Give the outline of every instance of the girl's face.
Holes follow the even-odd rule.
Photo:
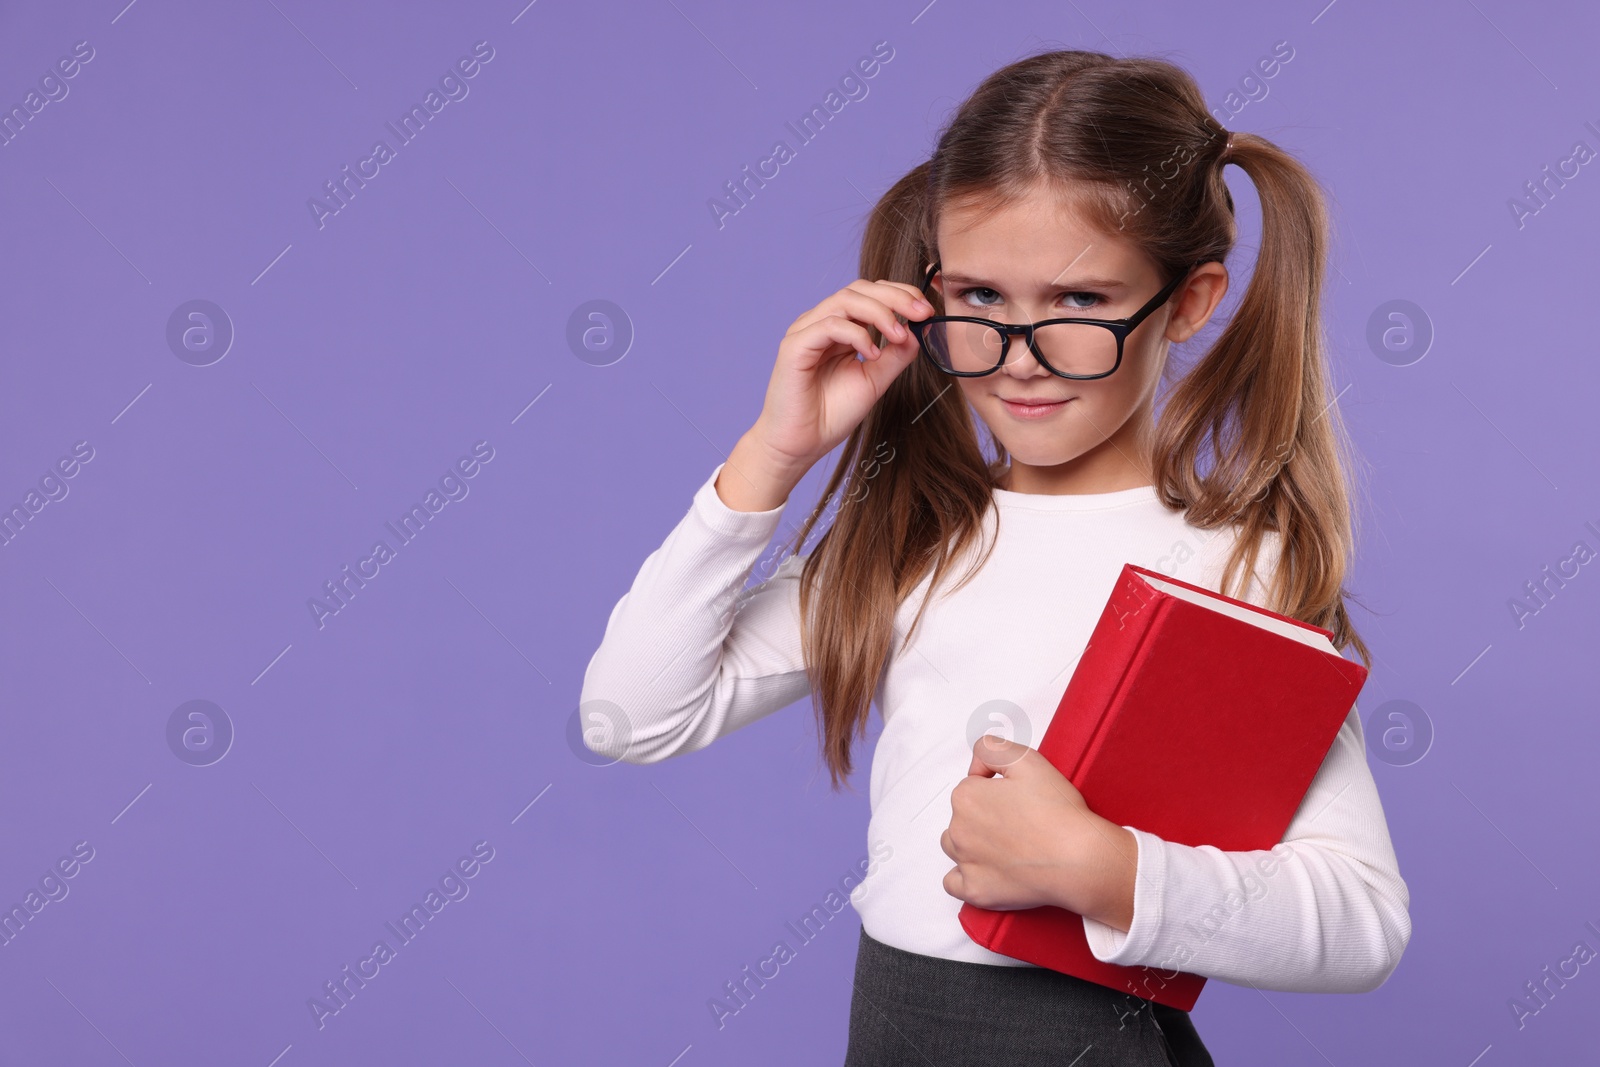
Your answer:
[[[1012,336],[1003,367],[983,377],[951,377],[1012,459],[1003,488],[1025,493],[1098,493],[1151,484],[1148,437],[1153,427],[1153,402],[1170,342],[1186,340],[1203,326],[1226,292],[1227,272],[1219,262],[1198,266],[1165,305],[1152,312],[1126,339],[1121,365],[1109,376],[1088,381],[1057,377],[1038,363],[1021,335]],[[932,284],[943,297],[945,313],[1019,324],[1060,317],[1130,317],[1171,280],[1126,236],[1095,231],[1058,199],[1036,192],[1001,209],[951,209],[942,213],[938,236],[941,271]],[[1053,400],[1057,405],[1032,415],[1009,400]]]

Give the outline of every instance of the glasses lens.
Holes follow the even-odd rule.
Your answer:
[[[927,347],[937,363],[946,371],[961,374],[967,374],[990,370],[1000,363],[1002,342],[1001,333],[991,328],[974,322],[933,322],[924,334]]]
[[[1098,375],[1110,372],[1117,363],[1117,338],[1111,331],[1100,326],[1081,324],[1055,324],[1035,329],[1035,342],[1049,366],[1059,372],[1075,375]],[[927,347],[936,362],[946,371],[961,374],[989,372],[1001,363],[1002,337],[999,331],[978,322],[933,322],[924,332]],[[1025,339],[1020,335],[1014,335],[1007,356],[1009,362],[1025,352]]]
[[[1037,327],[1034,334],[1035,342],[1047,363],[1057,371],[1075,375],[1094,375],[1108,373],[1117,363],[1117,337],[1111,330],[1099,326],[1068,323]],[[1022,339],[1018,338],[1013,341],[1014,346],[1021,345]]]

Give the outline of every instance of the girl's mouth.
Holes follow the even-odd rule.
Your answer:
[[[1022,419],[1036,419],[1048,417],[1062,410],[1072,398],[1048,403],[1020,403],[1002,398],[1003,405],[1008,413],[1015,417]]]

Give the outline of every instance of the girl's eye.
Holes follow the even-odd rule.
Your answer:
[[[969,306],[988,308],[996,307],[1003,302],[998,291],[985,287],[973,287],[959,290],[957,298]],[[1079,291],[1063,293],[1061,298],[1065,309],[1075,312],[1092,309],[1105,303],[1105,298],[1096,293]],[[979,294],[986,294],[997,299],[989,303],[987,298],[974,299]]]
[[[1100,306],[1106,300],[1098,294],[1087,292],[1064,293],[1064,298],[1084,298],[1085,303],[1068,303],[1069,307],[1075,310],[1088,310]]]

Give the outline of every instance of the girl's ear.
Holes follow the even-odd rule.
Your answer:
[[[1206,325],[1222,301],[1228,288],[1229,279],[1226,267],[1218,262],[1212,261],[1200,265],[1191,277],[1181,288],[1177,307],[1167,324],[1166,334],[1169,340],[1176,343],[1187,341]]]

